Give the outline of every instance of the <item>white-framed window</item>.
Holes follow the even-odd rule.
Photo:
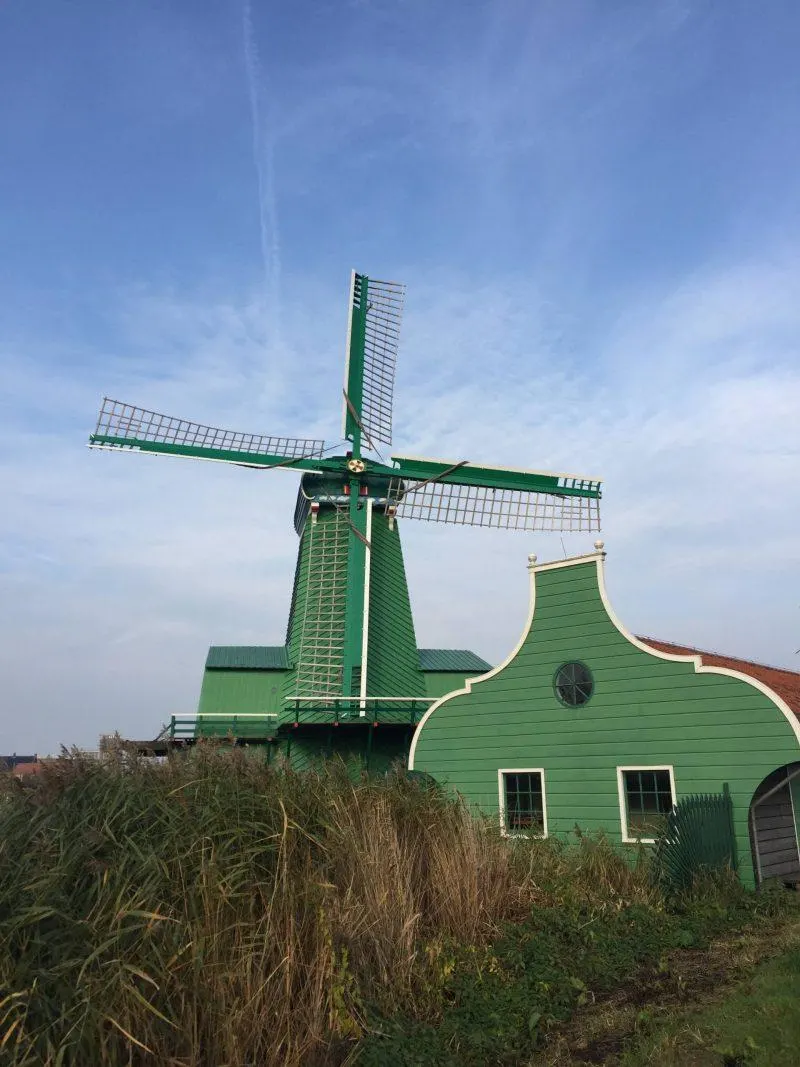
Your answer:
[[[676,801],[674,771],[671,765],[652,766],[622,766],[617,768],[620,814],[623,842],[652,843],[665,824],[667,815],[674,808]]]
[[[498,770],[499,806],[501,832],[507,836],[529,836],[546,837],[548,832],[547,827],[547,814],[544,770],[540,768],[507,768]]]

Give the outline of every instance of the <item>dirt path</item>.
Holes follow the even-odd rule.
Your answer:
[[[796,914],[768,926],[723,937],[704,950],[677,950],[667,955],[657,973],[637,977],[636,982],[625,983],[613,994],[583,1008],[568,1025],[557,1033],[535,1063],[552,1067],[580,1064],[616,1064],[625,1050],[643,1030],[650,1031],[662,1022],[695,1012],[704,1006],[723,1001],[736,987],[750,978],[758,965],[800,944],[800,919]]]

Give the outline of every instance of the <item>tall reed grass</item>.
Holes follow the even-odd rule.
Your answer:
[[[55,761],[34,784],[6,783],[0,803],[0,1062],[18,1067],[94,1067],[147,1064],[198,1067],[342,1063],[370,1025],[366,1004],[424,1014],[428,972],[447,939],[481,946],[496,937],[503,924],[579,897],[600,910],[657,901],[645,872],[631,868],[604,842],[586,840],[567,848],[550,841],[504,841],[492,823],[475,818],[458,801],[402,775],[356,780],[342,765],[300,775],[264,764],[245,753],[200,746],[190,755],[153,766],[116,752],[97,762],[75,756]]]

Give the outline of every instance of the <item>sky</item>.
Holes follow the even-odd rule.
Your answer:
[[[297,475],[86,449],[102,395],[225,428],[338,441],[350,269],[408,284],[395,394],[394,452],[601,476],[609,598],[628,628],[638,633],[800,670],[800,63],[800,6],[793,0],[459,0],[70,0],[1,0],[0,16],[0,752],[54,752],[63,744],[95,748],[102,733],[152,738],[171,714],[195,711],[208,644],[280,644],[285,631],[297,545],[292,523]],[[496,663],[514,647],[528,611],[527,554],[544,560],[591,551],[594,537],[492,531],[407,522],[401,530],[419,645],[470,648]]]

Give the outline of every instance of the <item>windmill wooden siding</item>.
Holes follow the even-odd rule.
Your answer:
[[[370,695],[426,696],[425,680],[421,672],[409,597],[398,524],[392,530],[382,516],[372,523],[372,543],[368,624],[368,668],[367,691]],[[403,754],[408,750],[405,744]]]
[[[612,621],[602,591],[602,553],[532,569],[532,617],[516,654],[489,676],[471,683],[471,691],[451,695],[433,707],[417,729],[409,764],[450,785],[481,811],[499,812],[498,770],[543,768],[548,833],[567,834],[577,826],[586,831],[606,830],[614,840],[623,840],[617,767],[673,767],[676,794],[717,793],[727,781],[733,798],[737,843],[746,881],[752,881],[748,824],[749,803],[761,781],[778,767],[800,759],[798,734],[775,700],[747,680],[718,673],[696,672],[693,660],[667,658],[641,647]],[[569,660],[587,664],[594,678],[594,692],[586,705],[566,707],[554,693],[554,675]]]

